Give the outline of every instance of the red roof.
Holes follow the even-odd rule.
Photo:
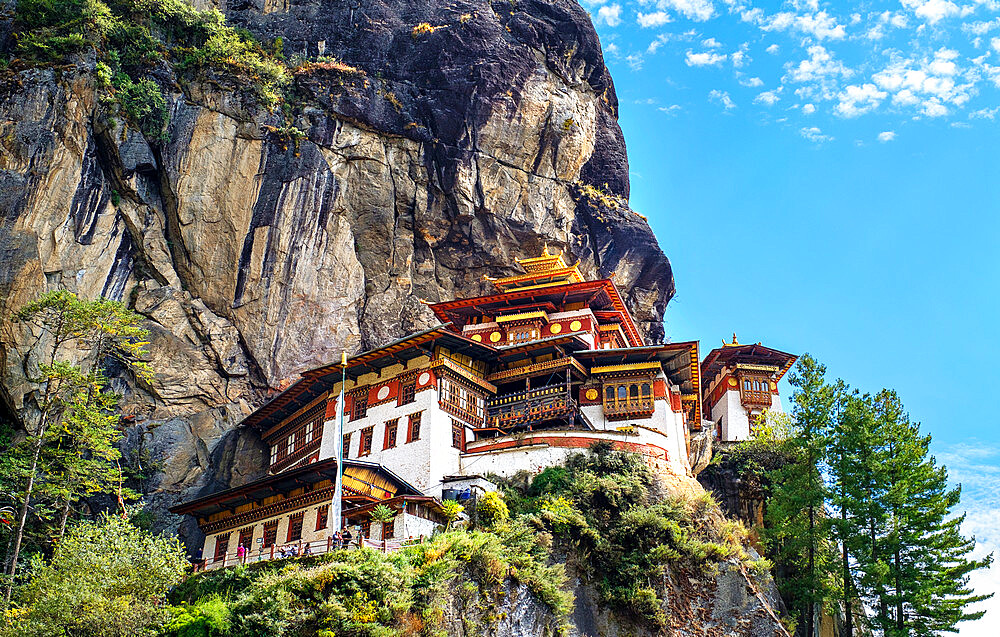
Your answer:
[[[516,290],[479,297],[460,299],[431,304],[430,308],[441,321],[454,323],[458,329],[464,326],[470,317],[485,314],[503,307],[519,307],[552,300],[558,307],[574,301],[583,301],[603,306],[596,309],[613,310],[622,313],[622,327],[634,346],[641,346],[643,341],[631,315],[613,281],[608,278],[594,281],[548,286],[539,288]]]
[[[702,375],[707,385],[725,366],[733,366],[740,363],[747,364],[773,366],[778,367],[777,377],[779,381],[797,359],[796,355],[769,348],[758,343],[747,345],[728,345],[712,350],[701,364]]]

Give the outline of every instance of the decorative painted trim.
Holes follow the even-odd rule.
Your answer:
[[[431,362],[430,367],[433,369],[444,368],[454,373],[460,377],[494,394],[497,392],[497,387],[484,379],[480,378],[470,371],[458,364],[446,358],[440,358]]]
[[[591,367],[591,374],[599,374],[617,372],[624,372],[644,370],[659,370],[662,364],[658,362],[644,362],[642,363],[637,363]]]
[[[545,311],[537,310],[533,311],[523,312],[496,317],[495,321],[499,324],[513,321],[517,321],[533,319],[541,319],[546,322],[548,322],[548,315]]]
[[[498,381],[505,380],[542,371],[571,367],[579,371],[582,375],[586,376],[588,371],[577,361],[571,357],[559,358],[501,371],[491,374],[487,378],[491,381]]]

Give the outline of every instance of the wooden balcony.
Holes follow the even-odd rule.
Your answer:
[[[631,418],[648,418],[654,413],[654,398],[649,395],[645,396],[628,397],[604,402],[604,411],[605,417],[609,420],[619,420]]]
[[[770,408],[772,403],[772,395],[770,391],[756,391],[744,389],[741,393],[741,402],[744,407],[751,408],[761,408],[763,409]]]
[[[541,387],[525,391],[502,395],[487,401],[487,415],[485,427],[504,430],[563,417],[572,416],[577,410],[577,403],[572,397],[565,384],[558,384]]]

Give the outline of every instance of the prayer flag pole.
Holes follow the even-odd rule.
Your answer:
[[[341,364],[342,368],[341,390],[338,399],[338,406],[339,410],[335,441],[337,452],[337,471],[333,501],[332,521],[334,532],[339,531],[342,527],[342,494],[343,458],[344,454],[343,445],[343,435],[344,421],[347,356],[346,352],[342,352]]]

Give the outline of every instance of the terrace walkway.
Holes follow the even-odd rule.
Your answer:
[[[354,538],[349,544],[338,546],[334,538],[329,538],[325,541],[295,542],[247,551],[241,558],[235,550],[217,558],[213,556],[198,563],[194,563],[194,572],[200,572],[259,562],[320,555],[339,550],[358,550],[363,547],[384,552],[393,552],[422,542],[424,538],[413,538],[405,540],[372,540],[365,538]]]

